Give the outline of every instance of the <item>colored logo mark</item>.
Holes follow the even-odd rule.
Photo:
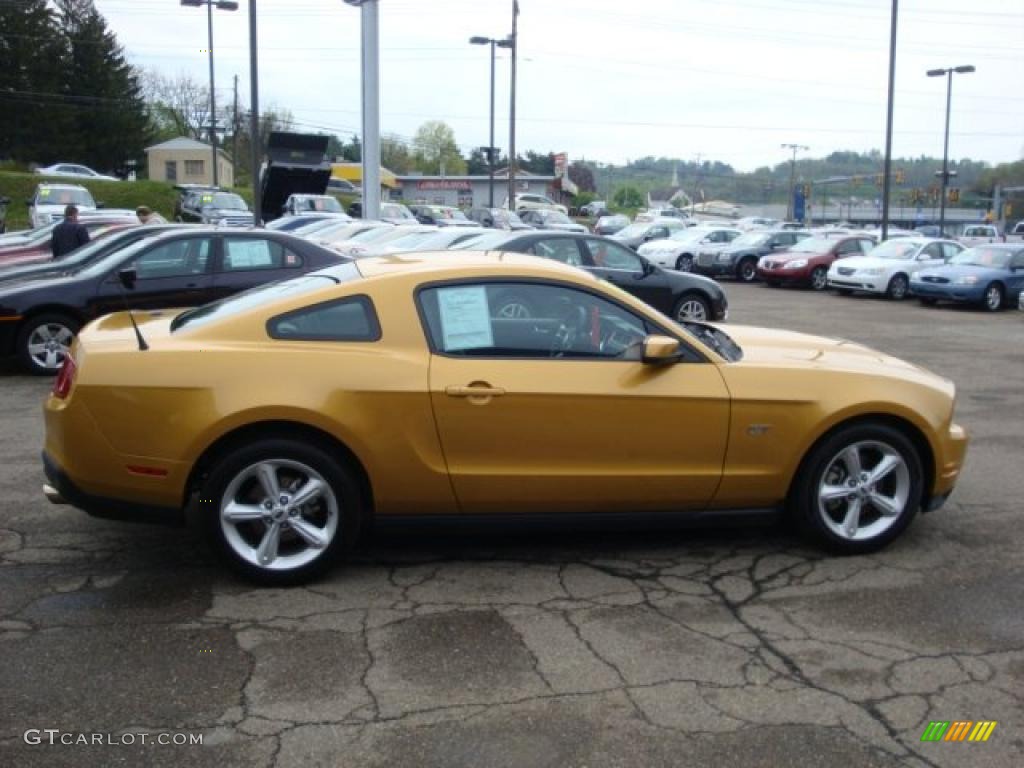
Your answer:
[[[921,741],[938,742],[938,741],[955,742],[969,741],[974,742],[983,742],[988,740],[997,725],[997,721],[931,721],[921,736]]]

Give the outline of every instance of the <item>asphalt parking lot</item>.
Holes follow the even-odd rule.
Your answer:
[[[102,522],[42,498],[40,402],[50,383],[1,369],[0,387],[0,766],[216,765],[228,766],[531,766],[1019,766],[1024,763],[1024,566],[1021,500],[1024,496],[1024,313],[940,308],[730,284],[731,321],[850,337],[952,377],[959,387],[958,419],[973,435],[964,474],[947,508],[919,519],[890,549],[870,557],[830,559],[780,528],[627,533],[496,535],[437,533],[380,537],[350,564],[306,589],[257,590],[229,575],[189,532]],[[921,742],[931,720],[998,722],[986,743]],[[203,736],[203,746],[141,744],[169,731]],[[60,729],[52,746],[45,732],[25,742],[28,729]],[[77,734],[98,734],[115,744],[82,744]]]

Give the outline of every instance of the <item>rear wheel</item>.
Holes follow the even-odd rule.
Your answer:
[[[896,274],[891,279],[886,290],[886,295],[893,300],[901,300],[905,298],[908,292],[909,284],[907,277],[902,274]]]
[[[983,300],[983,305],[986,310],[992,312],[1000,310],[1003,304],[1003,289],[1001,285],[997,283],[993,283],[986,288]]]
[[[693,267],[693,256],[690,254],[682,254],[677,258],[675,266],[676,270],[683,272],[691,272]]]
[[[917,450],[903,432],[884,424],[866,423],[842,428],[814,447],[800,470],[792,501],[793,510],[802,528],[834,549],[847,554],[865,553],[879,549],[895,539],[909,524],[921,504],[924,471]]]
[[[318,446],[280,438],[264,438],[226,455],[214,464],[200,491],[200,498],[213,502],[205,520],[211,541],[232,567],[246,577],[263,584],[283,586],[305,582],[327,569],[345,549],[351,548],[358,532],[362,503],[358,485],[351,472]]]
[[[820,266],[813,269],[810,276],[810,283],[812,290],[821,291],[825,289],[827,285],[827,268]]]
[[[35,375],[53,375],[57,373],[70,351],[73,340],[80,327],[76,320],[66,315],[58,314],[40,314],[25,321],[18,336],[17,347],[20,358],[27,369]]]
[[[749,283],[755,281],[757,274],[756,272],[757,268],[756,260],[752,258],[744,258],[739,264],[737,268],[737,276],[739,280]]]
[[[695,294],[686,294],[680,299],[675,308],[673,316],[678,322],[690,321],[703,322],[707,322],[710,318],[711,313],[709,303],[703,298]]]

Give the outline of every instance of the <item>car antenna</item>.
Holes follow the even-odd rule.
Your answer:
[[[132,268],[125,268],[118,272],[118,284],[123,301],[138,342],[138,347],[140,351],[145,351],[150,348],[141,333],[128,302],[125,288],[133,289],[137,276],[136,270]]]

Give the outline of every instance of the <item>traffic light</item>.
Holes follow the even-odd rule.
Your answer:
[[[948,202],[952,203],[956,203],[960,201],[960,188],[948,188]]]
[[[897,169],[895,172],[895,184],[903,184],[905,181],[905,173],[903,169]]]

